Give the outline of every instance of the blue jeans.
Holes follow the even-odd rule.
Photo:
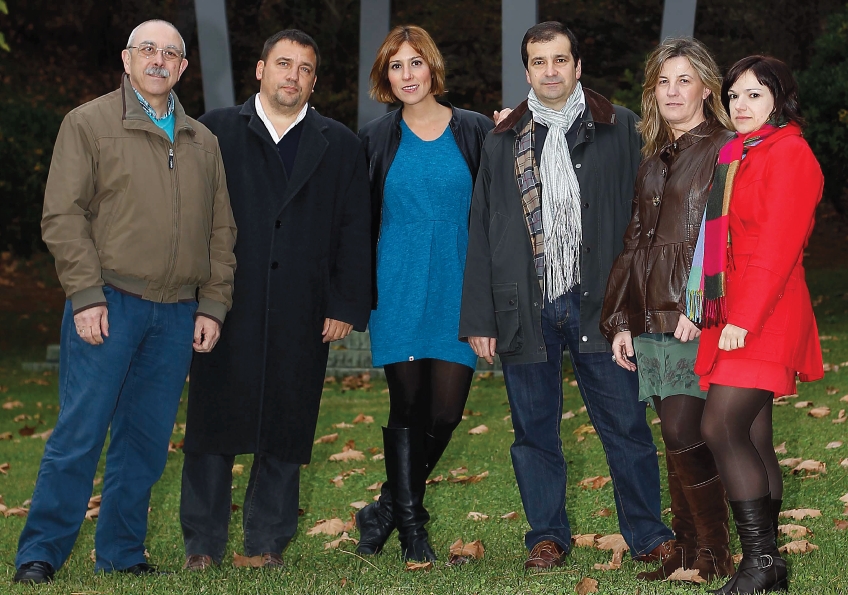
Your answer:
[[[548,358],[546,363],[504,365],[503,369],[515,433],[511,456],[526,516],[532,530],[524,536],[528,550],[544,539],[554,541],[569,552],[571,544],[571,531],[565,507],[566,497],[567,465],[563,455],[560,428],[562,409],[562,360],[564,347],[569,350],[575,375],[590,421],[596,430],[604,448],[611,475],[620,530],[634,557],[647,553],[663,542],[673,538],[673,534],[662,522],[657,452],[645,416],[645,404],[639,401],[637,375],[621,368],[612,361],[610,353],[580,353],[580,294],[578,287],[551,302],[546,300],[542,314],[542,327]]]
[[[69,556],[85,516],[100,455],[111,426],[100,512],[96,529],[96,570],[121,570],[145,561],[144,546],[151,489],[165,468],[168,445],[191,358],[196,303],[154,303],[104,287],[108,308],[109,335],[101,345],[88,345],[76,333],[70,300],[66,304],[62,323],[59,384],[60,417],[45,447],[27,521],[19,541],[16,566],[33,561],[46,561],[58,570]]]

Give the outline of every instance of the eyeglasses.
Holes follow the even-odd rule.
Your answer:
[[[129,46],[125,49],[136,49],[140,55],[147,59],[151,59],[155,56],[157,52],[162,52],[163,58],[167,61],[173,61],[180,60],[183,56],[182,52],[169,48],[158,48],[151,44],[143,44],[138,46]]]

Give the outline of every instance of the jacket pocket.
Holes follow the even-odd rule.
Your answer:
[[[503,284],[493,284],[492,288],[497,330],[497,345],[496,352],[500,354],[512,353],[520,350],[523,344],[523,335],[521,329],[517,283],[505,283]]]

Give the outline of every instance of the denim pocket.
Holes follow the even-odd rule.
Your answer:
[[[498,335],[496,353],[505,354],[517,351],[522,347],[523,343],[520,320],[518,292],[517,283],[506,283],[502,284],[493,284],[492,288],[496,322]]]

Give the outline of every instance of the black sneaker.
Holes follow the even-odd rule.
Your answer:
[[[51,564],[43,561],[35,561],[22,564],[17,570],[13,579],[13,583],[35,584],[39,584],[52,582],[55,572]]]
[[[136,564],[127,568],[119,570],[119,572],[130,574],[137,576],[152,575],[166,575],[171,573],[158,570],[156,567],[144,562]]]

